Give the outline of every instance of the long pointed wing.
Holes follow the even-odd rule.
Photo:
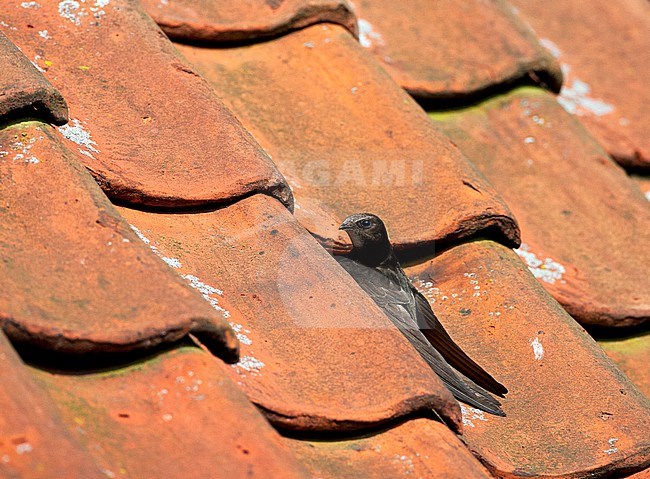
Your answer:
[[[416,289],[412,287],[416,302],[417,319],[419,327],[424,335],[431,344],[448,362],[452,366],[457,370],[483,388],[501,397],[509,391],[473,360],[455,344],[435,315],[427,299]]]
[[[426,362],[440,378],[457,399],[493,414],[503,416],[505,415],[500,408],[500,403],[481,388],[468,381],[463,381],[432,346],[419,328],[415,318],[416,299],[411,291],[408,283],[403,288],[375,269],[367,267],[347,258],[335,256],[337,260],[385,313],[392,322],[407,338]]]

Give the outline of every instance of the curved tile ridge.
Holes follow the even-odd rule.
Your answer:
[[[233,115],[214,94],[208,83],[191,69],[163,33],[134,0],[103,0],[95,2],[41,2],[38,9],[24,8],[19,4],[4,4],[2,16],[13,41],[44,71],[44,75],[61,91],[69,105],[71,122],[58,130],[91,173],[109,197],[125,202],[170,208],[229,203],[250,194],[265,193],[275,197],[292,208],[292,197],[289,187],[268,156]]]
[[[520,17],[530,23],[541,39],[561,64],[566,80],[558,99],[566,110],[579,116],[581,121],[616,160],[625,167],[638,168],[650,171],[650,121],[647,114],[647,106],[650,98],[647,80],[650,76],[650,64],[647,53],[650,49],[650,3],[645,0],[621,0],[613,3],[606,0],[581,1],[511,0],[517,6]]]
[[[155,0],[142,0],[147,12],[170,38],[189,41],[231,42],[236,41],[251,41],[276,36],[318,23],[326,22],[340,24],[356,36],[357,30],[356,18],[347,0],[219,0],[215,1],[205,0],[175,0],[171,2]]]
[[[435,242],[454,243],[482,233],[510,245],[519,244],[519,230],[508,208],[496,192],[453,143],[433,126],[422,109],[363,50],[348,31],[339,26],[322,24],[297,31],[272,41],[230,48],[211,48],[183,45],[176,46],[214,86],[216,90],[270,155],[288,180],[296,198],[295,214],[299,221],[328,247],[341,248],[345,242],[337,229],[343,219],[353,212],[371,211],[381,216],[391,227],[391,238],[398,249],[433,248]]]
[[[647,322],[650,318],[650,295],[647,266],[650,262],[650,209],[647,201],[633,182],[573,116],[564,111],[553,96],[539,88],[521,88],[472,108],[448,113],[430,113],[431,119],[456,143],[502,194],[520,222],[524,244],[517,252],[543,285],[574,318],[585,324],[627,327]]]
[[[75,435],[65,427],[50,398],[35,382],[1,330],[0,331],[0,409],[2,416],[0,423],[0,476],[4,478],[22,478],[45,479],[58,474],[54,471],[65,471],[64,476],[73,479],[105,479],[106,477]]]
[[[436,410],[454,430],[460,430],[460,411],[457,402],[401,334],[347,274],[280,203],[269,197],[256,195],[214,212],[186,214],[160,214],[120,208],[120,212],[166,257],[173,258],[180,274],[192,277],[205,286],[209,297],[229,300],[242,314],[233,326],[241,343],[241,360],[231,366],[230,374],[273,423],[284,429],[319,431],[347,431],[368,428],[414,412]],[[222,297],[211,292],[222,291]]]
[[[0,312],[0,324],[10,338],[66,352],[114,352],[150,347],[162,342],[175,341],[192,332],[216,354],[227,360],[237,359],[238,342],[222,313],[215,311],[140,242],[135,233],[119,215],[85,169],[77,163],[53,128],[41,123],[20,123],[0,130]]]
[[[85,444],[88,451],[109,477],[138,478],[181,478],[190,479],[221,478],[306,479],[310,477],[283,444],[282,440],[222,369],[227,367],[199,349],[185,347],[162,353],[132,365],[99,373],[83,374],[56,374],[36,369],[31,370],[33,378],[49,393],[70,435],[78,437]]]
[[[292,450],[302,463],[306,465],[314,477],[325,479],[353,478],[358,479],[401,479],[419,478],[436,479],[488,479],[492,477],[455,434],[438,422],[422,418],[417,418],[378,432],[372,432],[361,437],[330,441],[304,440],[285,438],[285,442]]]
[[[65,100],[59,91],[53,87],[21,51],[0,30],[0,70],[2,74],[0,78],[0,122],[5,122],[10,119],[39,118],[44,121],[62,125],[68,121],[68,110]]]
[[[617,368],[592,338],[543,289],[512,250],[489,241],[476,241],[451,248],[432,260],[406,270],[428,298],[436,314],[457,343],[480,364],[490,365],[490,371],[510,390],[502,406],[508,417],[494,418],[472,408],[463,408],[464,438],[468,446],[496,478],[568,478],[615,477],[650,466],[650,443],[647,432],[650,427],[650,402]]]
[[[514,15],[506,2],[501,0],[487,2],[482,0],[445,0],[432,2],[427,0],[409,0],[397,2],[390,0],[353,0],[359,23],[360,42],[404,89],[419,99],[438,100],[476,99],[497,88],[516,83],[533,81],[557,93],[562,83],[562,74],[559,63],[539,44],[533,32]]]

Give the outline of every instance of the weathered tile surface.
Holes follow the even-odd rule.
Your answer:
[[[108,195],[129,202],[173,207],[230,201],[257,192],[275,195],[288,205],[292,203],[288,187],[268,157],[251,136],[214,94],[210,86],[189,67],[165,36],[134,0],[89,1],[5,2],[0,6],[0,14],[7,27],[0,27],[44,72],[49,81],[62,92],[69,105],[71,122],[59,130]]]
[[[627,476],[626,475],[627,479],[649,479],[650,477],[650,468],[649,468],[635,474],[629,475],[631,476]]]
[[[201,40],[210,41],[233,41],[250,40],[275,36],[320,22],[340,23],[351,31],[356,33],[356,19],[348,2],[344,0],[221,0],[214,1],[202,0],[174,0],[173,2],[153,0],[143,0],[142,3],[152,17],[171,38],[182,39],[193,41]]]
[[[613,475],[640,469],[650,464],[650,444],[647,433],[650,426],[650,403],[619,370],[582,328],[550,297],[527,270],[513,251],[493,242],[477,241],[449,249],[433,260],[407,270],[430,301],[434,311],[456,342],[510,390],[503,402],[506,418],[495,417],[464,407],[464,437],[469,447],[497,477],[594,477],[589,474]]]
[[[195,283],[218,306],[226,299],[242,312],[241,321],[233,319],[242,347],[241,360],[232,367],[231,374],[253,402],[259,405],[271,421],[285,428],[305,430],[348,430],[366,428],[409,413],[434,408],[456,429],[460,423],[460,410],[448,391],[405,339],[356,284],[276,200],[257,195],[215,212],[188,214],[157,214],[125,209],[119,210],[161,253],[172,259],[179,273]]]
[[[183,348],[128,366],[101,373],[75,374],[54,374],[34,369],[33,375],[52,397],[66,426],[86,448],[108,477],[123,478],[215,478],[222,479],[243,478],[296,479],[309,477],[282,444],[280,438],[223,371],[223,364],[196,348]]]
[[[38,117],[59,124],[67,123],[68,117],[67,106],[62,96],[43,76],[5,35],[0,32],[0,80],[0,121],[17,116],[28,117]]]
[[[404,89],[418,98],[433,99],[461,98],[481,93],[499,86],[532,78],[558,91],[563,79],[559,65],[539,44],[533,33],[514,16],[506,2],[499,0],[488,2],[481,0],[440,0],[433,2],[425,0],[409,0],[397,2],[389,0],[353,0],[359,20],[360,43],[372,53],[378,61]]]
[[[369,210],[381,216],[391,225],[392,239],[398,248],[421,246],[431,247],[434,241],[454,241],[488,229],[508,244],[518,243],[518,230],[506,207],[491,188],[451,143],[432,126],[421,109],[363,50],[347,30],[335,25],[316,25],[269,42],[236,48],[215,49],[178,45],[181,51],[212,84],[288,178],[296,196],[296,217],[313,233],[330,246],[340,242],[337,227],[344,218],[354,212]]]
[[[637,185],[648,201],[650,201],[650,175],[644,175],[632,174],[631,177],[632,179]]]
[[[650,398],[650,334],[646,334],[628,338],[616,339],[599,340],[599,344],[607,354],[617,365],[648,398]]]
[[[98,351],[117,351],[151,346],[164,341],[174,341],[192,331],[218,354],[231,358],[237,353],[237,341],[222,315],[216,312],[142,244],[126,222],[120,217],[92,178],[63,145],[63,141],[50,126],[40,123],[22,123],[0,130],[0,324],[10,337],[57,349],[77,352]]]
[[[520,16],[531,24],[544,44],[557,56],[562,65],[566,80],[559,101],[571,112],[581,116],[581,120],[592,133],[622,165],[650,168],[650,121],[647,114],[647,105],[650,98],[647,80],[650,76],[650,4],[645,0],[623,0],[615,2],[604,0],[585,1],[577,0],[512,0],[520,11]]]
[[[650,208],[637,188],[573,116],[564,111],[550,94],[538,89],[526,88],[489,101],[478,107],[447,114],[430,114],[436,122],[476,165],[501,193],[515,214],[521,227],[523,244],[518,253],[548,290],[577,320],[585,323],[612,326],[627,326],[644,322],[650,317],[650,295],[647,266],[650,262]]]
[[[1,330],[0,333],[0,478],[25,478],[36,479],[58,477],[74,479],[90,478],[97,479],[105,477],[92,459],[65,427],[49,398],[35,383]]]
[[[491,477],[480,463],[471,454],[460,440],[444,424],[425,419],[413,419],[387,430],[373,433],[363,437],[346,440],[321,441],[289,439],[285,440],[303,464],[309,468],[313,476],[323,479],[377,479],[394,478],[463,479],[487,479]]]

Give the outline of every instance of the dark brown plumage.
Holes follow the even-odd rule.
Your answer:
[[[348,232],[353,245],[350,256],[335,256],[336,261],[350,274],[407,338],[423,358],[442,380],[456,398],[470,405],[495,415],[505,416],[500,404],[489,392],[502,397],[508,390],[464,353],[453,341],[436,317],[426,299],[412,284],[403,271],[395,255],[383,222],[375,215],[364,213],[349,216],[339,228]]]

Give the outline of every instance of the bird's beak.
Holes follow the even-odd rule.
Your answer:
[[[349,230],[353,228],[353,223],[349,221],[346,219],[339,227],[338,229],[341,230]]]

